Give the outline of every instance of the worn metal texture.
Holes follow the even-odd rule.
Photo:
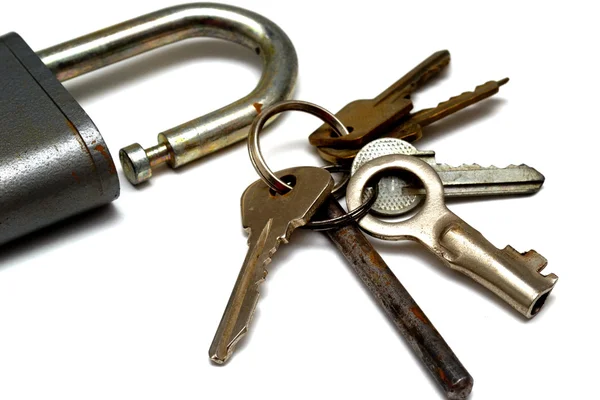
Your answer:
[[[449,399],[464,399],[470,394],[473,384],[473,379],[437,330],[361,231],[355,222],[337,229],[324,231],[346,259],[353,270],[367,288],[399,332],[407,341],[413,350]],[[345,214],[344,210],[332,196],[329,202],[320,210],[321,217],[335,218]],[[409,384],[409,382],[400,382],[400,384]]]
[[[78,104],[37,56],[17,34],[11,33],[0,38],[0,244],[84,211],[110,202],[119,196],[119,185],[116,169],[106,145],[94,124]]]
[[[369,138],[372,140],[385,137],[401,139],[411,142],[415,141],[421,138],[423,134],[423,128],[468,107],[478,103],[483,100],[499,92],[499,88],[508,82],[509,78],[505,78],[499,81],[490,81],[482,85],[478,86],[472,91],[465,92],[446,101],[440,103],[435,107],[429,108],[414,112],[403,118],[395,125],[379,135],[375,135]],[[348,142],[341,142],[335,147],[332,146],[328,147],[322,146],[317,148],[319,155],[328,162],[339,164],[350,164],[360,149]]]
[[[450,61],[450,55],[448,51],[444,50],[434,53],[373,99],[352,101],[335,114],[343,122],[351,134],[344,136],[337,135],[327,124],[321,126],[309,136],[310,143],[314,146],[328,146],[338,148],[359,148],[369,141],[380,136],[397,124],[399,120],[408,114],[413,107],[410,96],[414,91],[440,72]]]
[[[294,47],[287,35],[275,23],[260,15],[241,8],[215,3],[193,3],[163,9],[69,41],[38,52],[39,56],[61,81],[69,79],[167,44],[195,37],[212,37],[237,43],[256,53],[263,61],[263,72],[258,84],[250,94],[227,106],[158,134],[158,145],[145,149],[137,143],[120,150],[120,159],[128,180],[134,184],[150,179],[154,167],[166,163],[175,168],[214,152],[246,138],[249,125],[263,107],[288,98],[292,95],[297,77],[298,63]]]
[[[421,182],[427,192],[422,207],[417,214],[406,220],[398,221],[383,221],[372,215],[367,215],[359,221],[360,227],[372,236],[386,240],[414,240],[423,244],[449,267],[466,275],[492,292],[528,319],[538,314],[556,283],[558,278],[555,274],[542,275],[541,272],[548,263],[545,258],[533,250],[521,254],[510,246],[499,250],[480,233],[448,209],[445,204],[443,186],[439,176],[432,166],[416,157],[397,154],[377,158],[363,165],[352,177],[349,183],[346,196],[348,208],[353,209],[360,206],[364,187],[368,185],[371,179],[393,171],[406,171],[415,175]]]
[[[267,273],[266,267],[281,243],[288,243],[290,236],[295,229],[306,224],[330,195],[333,187],[333,179],[329,171],[316,167],[297,167],[277,172],[278,178],[289,181],[294,188],[281,195],[274,191],[261,179],[250,185],[243,194],[241,200],[242,222],[249,235],[248,241],[249,249],[209,351],[209,356],[212,361],[219,364],[225,363],[234,351],[237,343],[247,334],[260,294],[260,285],[265,280]]]
[[[512,165],[502,168],[493,166],[485,167],[475,164],[463,164],[459,166],[452,166],[437,163],[434,151],[419,151],[409,143],[400,139],[390,138],[381,138],[373,141],[364,146],[357,154],[352,164],[351,174],[355,173],[363,165],[371,160],[385,155],[396,154],[407,154],[417,157],[431,165],[437,172],[444,186],[444,196],[449,197],[502,196],[532,194],[540,190],[545,180],[544,176],[535,169],[523,164],[519,165]],[[409,183],[395,175],[381,177],[378,185],[379,191],[378,197],[372,208],[374,212],[386,216],[396,216],[404,214],[418,205],[425,193],[423,188],[411,187]],[[372,189],[366,188],[362,200],[368,199],[371,195]]]

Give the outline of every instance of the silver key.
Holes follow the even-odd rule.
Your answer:
[[[525,165],[510,165],[504,168],[490,167],[484,167],[474,164],[455,167],[436,163],[434,151],[420,151],[404,140],[392,138],[383,138],[371,142],[364,146],[357,154],[352,165],[351,174],[355,173],[362,165],[371,160],[385,155],[396,154],[406,154],[418,157],[432,166],[440,176],[444,186],[445,196],[454,197],[529,194],[539,191],[545,180],[544,176],[536,170]],[[409,211],[418,205],[423,198],[423,192],[421,188],[408,189],[405,181],[395,176],[386,176],[380,180],[378,198],[372,208],[376,213],[386,216],[397,216]],[[363,201],[371,195],[371,189],[366,189],[363,197]]]
[[[404,155],[389,155],[374,159],[365,164],[352,176],[347,189],[346,197],[349,211],[361,205],[362,192],[369,180],[381,173],[396,170],[411,172],[421,181],[427,192],[421,209],[417,214],[406,220],[397,222],[383,221],[372,215],[367,215],[358,222],[361,228],[376,238],[390,240],[400,240],[407,239],[421,242],[450,267],[470,277],[497,295],[526,317],[531,318],[539,312],[558,278],[555,274],[543,275],[539,272],[547,265],[547,260],[533,250],[522,254],[509,246],[501,250],[495,247],[476,230],[445,207],[444,190],[440,177],[432,166],[416,157]]]
[[[274,194],[262,180],[257,181],[248,187],[242,196],[241,203],[243,227],[249,232],[249,249],[209,351],[210,360],[222,365],[231,355],[237,343],[247,333],[259,296],[259,286],[264,280],[267,274],[266,265],[270,262],[280,243],[288,243],[291,233],[300,226],[305,225],[329,196],[333,186],[333,180],[329,172],[321,168],[313,167],[299,167],[280,171],[277,175],[284,180],[292,179],[294,189],[283,195]]]

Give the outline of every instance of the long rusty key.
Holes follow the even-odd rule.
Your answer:
[[[472,91],[463,93],[439,104],[435,107],[422,110],[411,114],[404,118],[397,124],[379,136],[370,136],[373,140],[380,137],[388,137],[401,139],[412,142],[421,138],[423,128],[429,125],[493,95],[498,93],[500,87],[508,82],[508,77],[499,81],[491,81],[477,87]],[[317,149],[320,156],[328,162],[336,164],[350,164],[360,149],[353,146],[341,147],[318,147]]]
[[[367,100],[356,100],[343,107],[336,115],[346,126],[350,134],[340,137],[325,123],[309,136],[310,143],[315,146],[353,147],[358,148],[372,139],[380,136],[396,125],[399,120],[407,115],[412,108],[411,93],[433,77],[450,62],[450,53],[444,49],[433,54],[379,95],[373,99]]]
[[[287,243],[292,232],[298,227],[306,224],[318,209],[330,195],[333,185],[333,180],[329,172],[319,167],[297,167],[278,172],[280,179],[293,180],[293,189],[284,194],[276,194],[260,179],[248,187],[242,196],[241,204],[243,225],[249,233],[249,247],[247,255],[212,343],[209,352],[210,360],[221,365],[231,356],[237,343],[247,332],[255,310],[259,296],[259,286],[264,280],[267,274],[266,266],[281,243]]]
[[[344,226],[324,232],[334,244],[389,318],[395,327],[406,340],[449,399],[464,399],[470,394],[474,380],[431,322],[364,235],[355,222]],[[332,218],[339,217],[345,213],[339,203],[332,197],[317,213]]]

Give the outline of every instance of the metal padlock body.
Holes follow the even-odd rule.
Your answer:
[[[237,7],[213,3],[189,3],[153,12],[34,53],[19,36],[13,33],[0,37],[0,245],[40,228],[112,201],[119,196],[118,176],[110,153],[95,125],[60,82],[67,80],[148,51],[192,37],[212,37],[236,43],[249,49],[263,60],[263,69],[260,81],[251,93],[231,104],[158,134],[159,144],[147,150],[136,144],[120,150],[125,176],[134,184],[150,179],[153,167],[164,163],[177,167],[245,139],[250,124],[262,108],[290,97],[294,90],[298,67],[296,52],[289,38],[276,24],[258,14]]]
[[[0,244],[81,212],[109,203],[119,196],[119,183],[116,169],[105,142],[91,119],[27,44],[14,32],[0,38]]]

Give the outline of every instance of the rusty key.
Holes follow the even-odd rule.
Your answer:
[[[374,138],[380,136],[397,124],[397,122],[408,114],[412,108],[411,93],[428,81],[450,62],[450,53],[444,49],[433,54],[375,98],[368,100],[356,100],[343,107],[336,115],[347,127],[350,134],[340,137],[325,123],[309,136],[310,143],[315,146],[326,146],[359,148]]]
[[[364,235],[355,222],[336,229],[325,231],[327,235],[346,259],[361,280],[393,323],[395,327],[406,340],[449,399],[465,399],[470,394],[473,384],[473,379],[448,345],[407,291]],[[334,218],[344,215],[345,211],[334,198],[330,197],[329,201],[324,204],[318,213],[326,214],[327,218]]]
[[[369,136],[373,140],[380,137],[388,137],[402,139],[408,141],[415,141],[421,138],[423,132],[423,128],[431,124],[498,93],[500,87],[508,82],[508,77],[498,81],[490,81],[475,88],[475,90],[463,93],[439,104],[435,107],[422,110],[410,114],[378,137],[374,136]],[[328,162],[336,164],[350,164],[360,149],[350,146],[345,148],[323,147],[317,147],[319,155]]]

